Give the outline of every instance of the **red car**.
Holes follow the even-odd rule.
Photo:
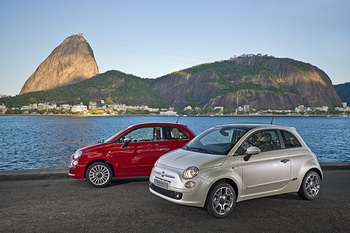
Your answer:
[[[154,164],[159,157],[168,152],[185,146],[189,141],[195,137],[194,133],[185,125],[172,123],[145,123],[141,124],[137,124],[126,127],[100,143],[89,145],[81,148],[72,155],[69,170],[69,176],[77,178],[86,179],[91,186],[98,187],[104,187],[108,185],[112,178],[149,176]]]

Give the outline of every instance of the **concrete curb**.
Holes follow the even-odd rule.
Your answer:
[[[320,164],[322,169],[325,170],[350,170],[350,162],[321,162]]]
[[[68,169],[29,169],[25,170],[0,170],[0,180],[23,180],[42,179],[53,179],[68,178]]]
[[[0,170],[0,181],[3,180],[21,180],[44,179],[55,179],[68,178],[68,168],[66,169],[39,169],[17,170]],[[321,166],[323,170],[350,170],[350,162],[324,162],[319,164],[321,165]]]

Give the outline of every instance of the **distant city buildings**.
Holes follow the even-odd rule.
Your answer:
[[[17,108],[8,108],[3,104],[0,105],[0,114],[10,113],[35,114],[68,114],[91,115],[95,114],[104,115],[143,114],[157,114],[165,116],[174,116],[178,115],[178,111],[175,111],[175,107],[163,108],[151,108],[146,105],[132,106],[124,104],[108,104],[103,100],[96,102],[90,100],[87,106],[82,103],[74,105],[64,104],[58,105],[55,103],[34,103]],[[270,114],[293,115],[302,115],[304,114],[309,115],[316,114],[320,115],[333,114],[350,114],[350,108],[345,101],[341,106],[330,110],[328,106],[312,107],[306,107],[303,105],[298,106],[294,109],[278,110],[266,109],[268,110],[259,110],[251,109],[249,105],[240,106],[232,111],[232,109],[228,110],[221,106],[217,106],[213,108],[207,108],[203,109],[199,107],[186,106],[180,113],[184,114],[209,115],[259,115]]]

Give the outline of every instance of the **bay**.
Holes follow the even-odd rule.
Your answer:
[[[34,169],[49,168],[67,168],[71,156],[79,147],[96,142],[109,136],[118,130],[131,124],[147,122],[174,122],[179,121],[179,123],[186,124],[193,132],[197,134],[211,127],[222,124],[231,123],[271,123],[272,117],[268,116],[248,116],[240,117],[236,116],[212,117],[201,117],[149,116],[96,116],[86,117],[64,116],[5,116],[0,116],[0,170]],[[312,150],[316,153],[320,162],[346,162],[350,161],[350,117],[294,117],[282,116],[284,117],[273,117],[273,124],[285,125],[295,127],[299,133]]]

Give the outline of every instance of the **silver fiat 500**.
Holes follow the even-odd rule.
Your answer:
[[[233,210],[236,202],[257,198],[286,193],[295,192],[303,199],[310,200],[318,196],[323,176],[322,171],[316,156],[309,148],[297,132],[295,128],[268,124],[228,124],[208,129],[199,135],[184,147],[168,153],[159,158],[153,167],[150,177],[150,192],[162,198],[175,203],[199,207],[205,207],[208,213],[215,217],[220,218],[228,216]]]

